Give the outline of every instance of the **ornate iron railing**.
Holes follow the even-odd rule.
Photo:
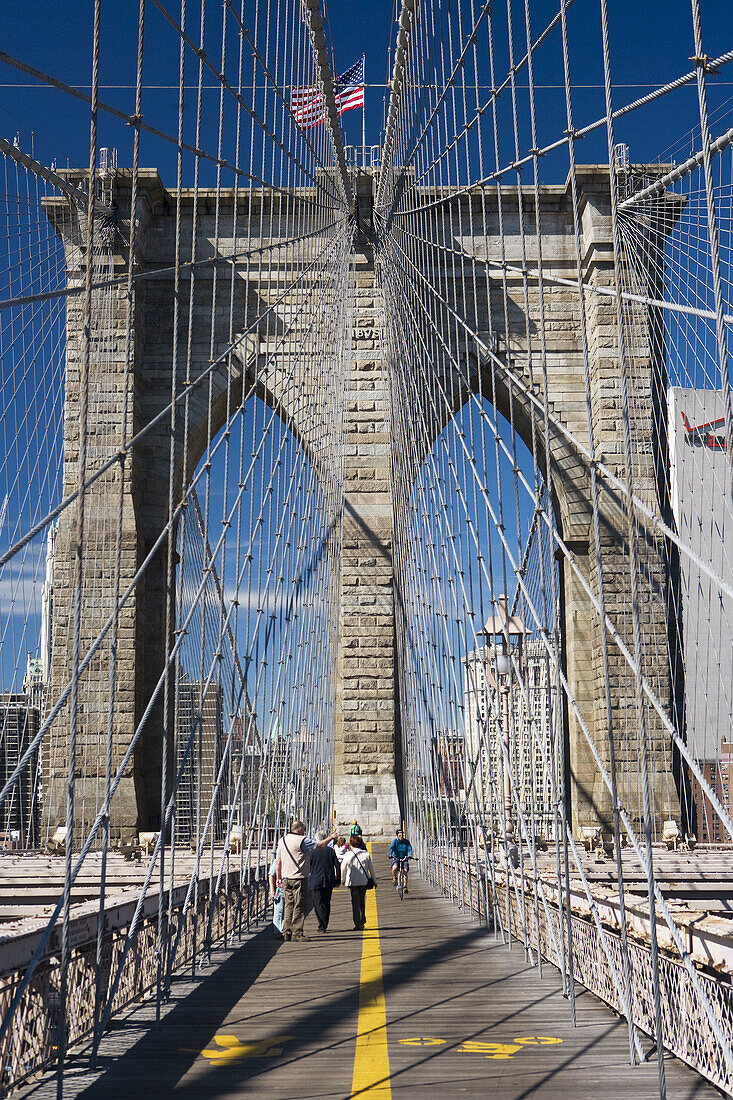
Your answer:
[[[557,945],[564,944],[567,950],[567,924],[555,903],[534,907],[532,888],[528,883],[523,907],[521,890],[509,889],[508,901],[503,869],[496,869],[494,894],[487,868],[449,857],[436,849],[433,857],[420,864],[430,881],[459,905],[468,908],[476,918],[493,926],[495,902],[504,930],[562,971]],[[684,964],[661,951],[659,960],[663,1010],[664,1047],[725,1093],[733,1093],[733,1083],[710,1023]],[[603,926],[605,946],[592,917],[572,912],[570,919],[575,980],[622,1016],[625,1012],[613,978],[607,951],[618,975],[623,973],[621,941],[616,929]],[[654,1011],[650,945],[630,939],[628,944],[631,980],[630,1001],[634,1025],[649,1036],[654,1035]],[[729,976],[712,974],[699,967],[696,974],[729,1042],[733,1042],[733,988]]]
[[[38,1072],[54,1065],[60,1047],[70,1052],[92,1036],[97,1025],[99,1005],[106,1000],[110,980],[122,958],[138,899],[122,902],[111,899],[106,914],[101,966],[98,966],[97,913],[71,918],[72,949],[68,977],[67,1035],[61,1036],[60,989],[61,964],[58,943],[52,940],[42,961],[37,965],[0,1047],[0,1096],[6,1096]],[[158,950],[158,901],[156,893],[148,897],[144,914],[133,934],[112,1004],[112,1015],[153,993],[161,979],[165,983],[203,950],[205,954],[213,945],[227,945],[233,935],[240,935],[264,915],[266,904],[266,880],[263,869],[249,872],[240,889],[239,871],[230,873],[228,886],[209,896],[206,881],[201,881],[197,904],[187,903],[188,883],[173,888],[170,909],[167,892],[163,912],[170,915],[167,942],[175,946],[175,956],[161,961]],[[7,963],[0,957],[0,1017],[5,1015],[25,974],[25,966],[16,964],[23,945],[10,939],[3,945]]]

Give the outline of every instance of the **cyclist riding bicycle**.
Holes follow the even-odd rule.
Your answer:
[[[400,865],[402,861],[402,867],[404,883],[404,892],[408,894],[407,884],[409,872],[409,858],[413,856],[413,851],[410,842],[405,838],[402,830],[398,829],[396,833],[396,837],[392,840],[388,854],[391,861],[393,884],[397,888]]]

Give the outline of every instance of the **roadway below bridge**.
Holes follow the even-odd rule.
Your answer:
[[[248,1097],[288,1100],[309,1098],[490,1096],[502,1099],[573,1097],[614,1100],[628,1093],[638,1100],[659,1096],[655,1061],[631,1067],[626,1025],[588,992],[577,989],[577,1026],[573,1027],[557,970],[546,964],[541,978],[518,942],[510,949],[413,874],[409,894],[401,902],[392,887],[384,847],[373,846],[380,887],[368,894],[366,931],[353,932],[348,891],[336,890],[328,934],[318,936],[313,914],[305,926],[310,942],[282,943],[269,925],[260,925],[240,947],[213,952],[217,966],[203,971],[198,980],[177,979],[160,1025],[155,1027],[155,1005],[143,1005],[118,1015],[102,1043],[97,1071],[92,1073],[82,1050],[66,1070],[64,1097],[104,1100],[149,1096],[195,1100]],[[682,1063],[666,1059],[668,1097],[678,1099],[721,1095]],[[15,1095],[45,1100],[55,1097],[55,1082],[49,1076]]]

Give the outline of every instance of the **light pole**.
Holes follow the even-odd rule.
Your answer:
[[[515,661],[521,678],[523,667],[523,646],[525,627],[519,618],[509,614],[506,596],[502,594],[496,600],[496,614],[488,620],[479,634],[487,638],[485,666],[487,682],[496,689],[499,697],[499,719],[500,733],[503,745],[503,793],[505,830],[507,841],[513,840],[512,794],[510,772],[510,696],[512,681],[513,662]]]

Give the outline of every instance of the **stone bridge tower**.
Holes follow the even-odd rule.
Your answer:
[[[381,289],[375,282],[371,241],[356,245],[352,291],[354,317],[349,366],[340,630],[338,642],[335,729],[335,798],[339,825],[357,816],[371,836],[391,832],[399,821],[400,739],[396,696],[392,508]],[[127,605],[120,626],[121,683],[116,700],[117,766],[148,704],[163,667],[166,554],[159,538],[167,519],[168,434],[164,429],[149,432],[130,459],[99,482],[95,491],[111,510],[124,478],[122,589],[131,584],[144,558],[153,555],[143,581]],[[131,373],[124,388],[126,292],[123,281],[113,288],[109,314],[113,337],[89,441],[112,452],[121,440],[124,414],[129,435],[154,418],[170,396],[173,271],[136,281]],[[583,261],[588,293],[591,384],[599,458],[621,473],[618,416],[617,340],[614,299],[591,291],[614,283],[607,167],[580,169]],[[561,579],[566,677],[603,755],[607,755],[600,626],[582,582],[566,567]],[[578,440],[587,440],[585,385],[579,337],[577,294],[562,281],[545,283],[550,399],[553,414]],[[517,196],[505,188],[503,213],[511,310],[507,332],[499,302],[478,299],[475,306],[483,330],[495,332],[499,358],[511,355],[513,370],[527,379],[525,396],[513,398],[516,428],[528,443],[537,389],[527,367],[527,331],[536,326],[537,288],[531,288],[530,319],[525,318],[517,231]],[[595,588],[588,465],[557,429],[549,442],[559,529],[584,578]],[[116,798],[120,833],[158,826],[163,712],[158,699]],[[173,268],[175,197],[165,189],[155,171],[142,172],[138,212],[138,265],[140,271]],[[221,191],[219,223],[215,228],[213,196],[198,190],[200,259],[238,252],[248,218],[269,219],[271,195],[256,191],[238,195],[238,240],[232,238],[234,192]],[[610,824],[610,803],[579,725],[570,714],[567,732],[573,824]],[[543,187],[544,271],[560,280],[574,279],[575,249],[569,187]],[[614,621],[625,622],[624,521],[618,498],[602,493],[602,537],[609,614]],[[82,318],[78,298],[69,298],[64,454],[64,492],[73,487],[78,450],[77,413]],[[458,222],[445,229],[468,269],[474,257],[498,256],[499,224],[488,192],[488,221],[479,234],[478,195],[468,193],[460,200]],[[66,640],[70,618],[73,531],[62,523],[56,545],[54,684],[68,680]],[[649,673],[654,675],[663,699],[669,682],[666,654],[665,563],[652,549],[645,565],[659,596],[646,610],[650,640]],[[259,340],[247,337],[232,367],[220,363],[212,377],[214,400],[213,433],[224,423],[226,392],[241,393]],[[93,740],[103,715],[81,715],[78,786],[97,807],[103,769]],[[245,330],[245,315],[256,316],[269,292],[254,266],[236,262],[235,332]],[[64,239],[70,279],[80,279],[85,260],[78,246],[78,216],[65,200],[50,200],[45,207]],[[201,315],[203,337],[194,334],[193,360],[210,363],[211,267],[202,267],[192,308]],[[208,427],[205,393],[191,398],[191,442],[188,468],[175,471],[179,486],[190,477],[206,447]],[[130,179],[121,171],[114,184],[120,229],[111,256],[114,274],[123,274],[128,260],[123,243],[130,220]],[[53,742],[55,778],[46,784],[48,820],[63,820],[66,745],[62,731]],[[649,347],[636,349],[633,366],[640,394],[653,392],[653,375],[662,368]],[[679,812],[667,792],[668,776],[659,769],[653,777],[657,818]],[[612,670],[614,708],[621,714],[633,685],[620,661]],[[651,446],[638,491],[656,509],[655,472]],[[89,556],[100,580],[111,575],[110,546],[101,540]],[[265,400],[286,401],[282,366],[265,379]],[[356,180],[364,223],[368,218],[373,181],[367,172]],[[510,402],[507,375],[496,371],[496,408],[506,414]],[[486,362],[475,362],[467,372],[484,394],[491,393]],[[635,425],[639,437],[653,442],[651,416]],[[633,737],[618,743],[620,760],[636,751]],[[456,414],[468,394],[453,382],[444,389],[457,395]],[[107,678],[107,665],[102,660],[87,675]],[[216,331],[215,348],[225,346],[227,333]],[[182,193],[183,207],[193,207],[193,192]],[[534,199],[529,189],[524,195],[525,210],[532,210]],[[528,264],[536,259],[536,244],[530,238]],[[651,736],[661,742],[667,735],[656,726]],[[643,319],[644,332],[652,329],[653,318]],[[460,278],[459,264],[448,277]]]
[[[421,197],[430,210],[430,241],[421,241],[421,263],[438,278],[444,300],[459,311],[496,358],[473,352],[474,342],[448,331],[440,333],[447,346],[435,391],[452,396],[454,407],[421,411],[431,430],[426,449],[473,393],[493,402],[532,452],[546,480],[546,451],[551,464],[554,512],[564,550],[555,554],[559,570],[562,661],[569,688],[589,734],[608,769],[610,756],[601,624],[590,593],[597,597],[598,585],[589,460],[588,402],[591,407],[596,461],[625,483],[609,170],[601,165],[577,167],[577,177],[589,379],[587,395],[577,280],[577,254],[570,182],[540,188],[544,309],[540,311],[534,189],[524,188],[521,195],[526,252],[523,257],[518,189],[502,186],[502,210],[494,187],[462,192],[458,201],[442,203],[443,191],[426,189]],[[630,375],[635,493],[654,514],[665,512],[666,442],[666,365],[662,324],[655,306],[625,305],[627,359]],[[673,603],[668,549],[649,523],[639,523],[643,645],[641,668],[674,722],[678,686],[671,683],[668,645],[677,635],[667,610]],[[598,512],[606,613],[633,656],[629,562],[623,492],[599,473]],[[633,674],[615,642],[610,640],[610,720],[618,769],[618,795],[638,827],[640,823],[638,776],[639,745]],[[612,832],[612,800],[572,705],[564,716],[570,818],[574,828],[600,825],[605,833]],[[682,211],[679,195],[662,194],[636,234],[645,238],[647,253],[635,256],[632,290],[641,298],[660,299],[664,243]],[[655,821],[679,817],[679,775],[673,777],[671,738],[657,714],[648,706],[645,711],[653,771],[650,782]],[[549,409],[549,433],[544,430],[540,329],[544,329]],[[523,271],[529,271],[526,305]],[[631,262],[622,256],[626,279]]]
[[[345,443],[345,484],[340,631],[337,678],[335,797],[337,824],[346,826],[356,816],[368,836],[391,836],[400,822],[401,751],[397,692],[393,564],[393,507],[389,448],[389,397],[384,354],[384,302],[375,276],[371,221],[372,174],[364,172],[354,180],[360,214],[354,261],[354,318],[347,401],[348,410]]]

